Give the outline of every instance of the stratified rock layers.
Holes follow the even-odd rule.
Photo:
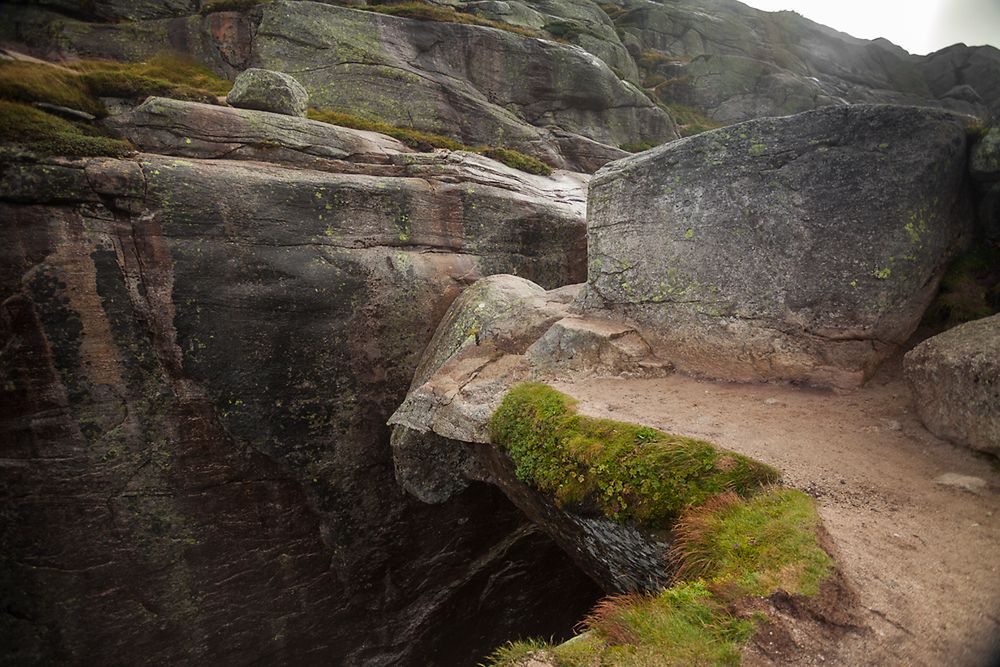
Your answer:
[[[963,118],[946,112],[906,107],[859,106],[819,110],[790,117],[753,121],[689,138],[607,166],[591,182],[589,205],[589,279],[583,310],[600,310],[641,324],[661,355],[686,371],[739,380],[800,380],[848,386],[860,383],[912,333],[934,293],[943,269],[974,223],[965,184],[966,140]]]
[[[250,663],[265,657],[280,664],[450,665],[474,662],[484,648],[515,635],[568,628],[594,599],[597,589],[497,491],[474,484],[445,504],[430,507],[407,497],[394,481],[385,419],[400,402],[437,320],[465,285],[489,271],[517,271],[552,286],[582,279],[584,228],[579,197],[564,198],[580,181],[525,176],[477,155],[400,153],[394,141],[285,116],[164,101],[148,103],[131,128],[133,141],[186,157],[140,154],[136,158],[3,163],[0,199],[0,423],[4,613],[0,621],[5,650],[18,661],[43,664]],[[461,619],[463,637],[441,634]],[[203,159],[228,152],[244,161]],[[276,163],[261,163],[271,148]]]

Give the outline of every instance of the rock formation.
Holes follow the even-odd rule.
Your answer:
[[[908,353],[904,361],[905,374],[914,394],[914,404],[928,429],[940,437],[992,454],[1000,454],[1000,343],[1000,314],[960,325],[923,342]]]
[[[234,82],[233,87],[226,99],[227,103],[234,107],[267,111],[285,115],[305,117],[308,105],[308,93],[294,78],[284,73],[254,68],[250,68],[240,73]]]
[[[809,112],[787,118],[759,120],[701,134],[607,166],[592,180],[588,215],[590,272],[584,309],[600,309],[643,325],[659,354],[686,371],[739,380],[801,380],[847,386],[861,382],[914,332],[948,262],[971,231],[974,218],[965,186],[966,133],[963,118],[949,113],[903,107],[853,106]]]
[[[264,654],[287,664],[455,664],[473,661],[489,646],[517,633],[570,627],[598,591],[496,491],[475,484],[444,505],[427,506],[404,495],[393,479],[385,419],[400,402],[436,321],[463,287],[485,273],[516,270],[552,287],[583,279],[583,181],[567,173],[554,178],[529,176],[477,155],[414,153],[391,139],[287,116],[152,98],[113,126],[144,152],[130,158],[4,160],[2,168],[2,399],[4,454],[4,645],[27,662],[139,662],[150,655],[176,662],[254,661]],[[441,643],[437,629],[476,615],[465,636]],[[488,514],[490,522],[471,530],[457,528]],[[533,601],[561,599],[559,610]]]

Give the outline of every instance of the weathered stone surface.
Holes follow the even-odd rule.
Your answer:
[[[495,269],[532,275],[551,286],[582,279],[583,226],[579,180],[521,176],[487,158],[395,152],[391,140],[327,128],[294,117],[153,101],[136,111],[137,139],[186,153],[184,158],[141,153],[135,160],[100,159],[1,164],[0,297],[0,432],[8,446],[0,470],[5,518],[2,527],[5,648],[30,663],[139,663],[152,654],[177,663],[251,662],[263,655],[288,664],[447,665],[475,662],[485,648],[530,631],[563,632],[583,613],[599,591],[500,494],[484,485],[469,485],[440,505],[428,506],[404,494],[394,481],[385,420],[402,399],[422,351],[448,304],[470,281]],[[257,147],[271,133],[285,158],[327,156],[323,171],[260,163],[266,152],[241,155],[246,161],[214,159],[225,146]],[[571,595],[559,609],[538,607],[537,587],[547,587],[549,601]],[[335,173],[337,164],[404,174]],[[470,632],[460,638],[437,632],[460,621]]]
[[[974,144],[970,153],[969,168],[970,174],[974,179],[985,182],[1000,181],[1000,128],[992,128]]]
[[[936,435],[978,450],[1000,455],[1000,314],[966,323],[926,340],[905,355],[904,372],[914,394],[914,405],[927,428]]]
[[[851,386],[862,381],[912,333],[935,290],[943,268],[973,223],[964,183],[966,141],[963,117],[935,110],[884,106],[858,106],[820,110],[785,118],[759,120],[699,135],[606,166],[592,181],[588,211],[590,272],[583,312],[600,309],[641,324],[659,355],[687,371],[740,380],[779,379]]]
[[[457,134],[466,142],[509,146],[570,167],[545,129],[549,125],[615,147],[623,143],[648,140],[661,141],[676,137],[670,118],[637,89],[619,80],[605,64],[580,48],[470,25],[417,21],[313,3],[276,2],[262,8],[262,16],[253,49],[254,64],[296,74],[309,91],[313,104],[353,113],[365,112],[393,123],[440,133]]]
[[[667,580],[666,554],[671,536],[647,532],[594,515],[559,509],[550,498],[518,480],[508,456],[489,445],[488,421],[508,390],[517,383],[562,374],[618,373],[626,365],[633,368],[657,365],[649,347],[631,326],[566,317],[568,305],[580,286],[548,291],[516,276],[493,276],[480,280],[455,300],[425,351],[408,396],[391,418],[393,456],[397,481],[411,494],[427,503],[443,503],[479,481],[498,486],[510,500],[559,544],[607,593],[653,589]]]
[[[308,104],[308,93],[293,77],[285,73],[256,68],[250,68],[240,73],[226,99],[227,103],[235,107],[265,111],[291,116],[305,117]]]
[[[719,122],[736,122],[762,116],[783,115],[829,105],[849,103],[889,103],[944,107],[986,119],[1000,110],[1000,51],[992,47],[968,47],[960,43],[924,57],[911,55],[885,39],[863,40],[819,25],[793,12],[766,12],[728,0],[680,0],[668,3],[646,3],[623,7],[626,11],[615,20],[624,42],[635,42],[639,48],[652,48],[676,59],[657,68],[672,83],[662,96],[667,102],[692,105]]]

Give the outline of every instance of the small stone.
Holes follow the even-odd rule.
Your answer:
[[[886,428],[891,431],[900,431],[902,428],[901,424],[896,420],[886,420]]]
[[[776,399],[772,397],[773,398],[768,398],[763,401],[765,404],[770,405],[775,405],[779,403],[780,402]]]
[[[286,115],[305,117],[308,101],[308,94],[304,87],[290,75],[265,69],[251,68],[242,72],[237,78],[226,99],[227,103],[235,107],[260,110]]]

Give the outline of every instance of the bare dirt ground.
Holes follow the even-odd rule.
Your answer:
[[[1000,468],[995,461],[932,436],[920,423],[897,361],[860,390],[844,393],[785,385],[754,385],[713,382],[676,375],[657,379],[593,379],[557,382],[553,385],[578,399],[584,414],[647,424],[666,431],[703,438],[779,467],[787,485],[804,490],[818,499],[821,515],[835,543],[841,565],[860,596],[862,618],[871,631],[851,634],[807,659],[810,664],[993,667],[1000,656]]]

